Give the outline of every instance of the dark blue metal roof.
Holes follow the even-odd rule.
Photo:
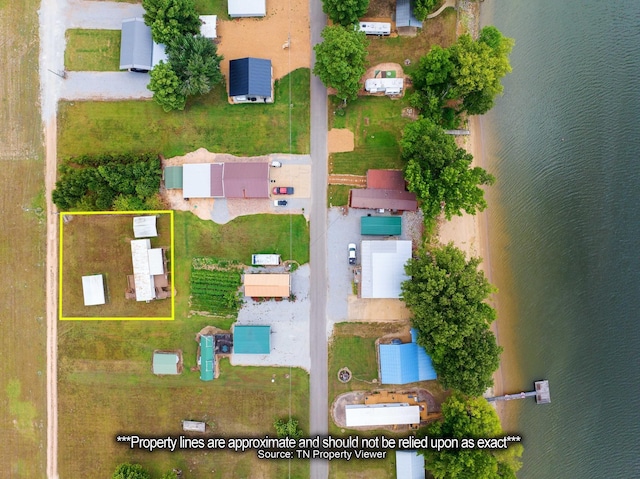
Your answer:
[[[381,384],[404,384],[421,381],[436,379],[437,376],[432,364],[431,359],[427,354],[423,347],[419,346],[415,341],[416,337],[415,331],[412,329],[412,342],[401,344],[383,344],[379,345],[379,351],[381,378]]]
[[[241,96],[245,95],[252,96],[271,97],[271,80],[272,72],[271,61],[266,59],[250,58],[230,60],[229,77],[229,96]]]

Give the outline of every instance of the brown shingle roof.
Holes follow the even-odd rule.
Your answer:
[[[371,169],[367,171],[367,189],[374,189],[405,190],[405,182],[403,174],[401,170],[379,170]]]
[[[417,211],[417,202],[415,194],[410,192],[390,189],[351,189],[349,197],[349,206],[353,208],[374,209],[385,209],[403,211]]]

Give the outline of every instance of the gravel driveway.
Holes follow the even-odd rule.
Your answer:
[[[230,364],[237,365],[268,366],[285,366],[300,367],[308,371],[310,370],[309,342],[310,341],[309,324],[310,309],[309,286],[310,269],[308,264],[302,266],[293,273],[291,279],[292,292],[296,297],[296,301],[268,301],[259,303],[247,298],[239,313],[237,324],[244,325],[271,325],[271,351],[270,355],[240,354],[232,354]]]
[[[152,97],[153,93],[146,88],[151,78],[148,73],[137,73],[122,71],[124,72],[67,72],[67,78],[62,82],[60,95],[60,99],[75,100],[109,100],[132,99],[147,99]]]

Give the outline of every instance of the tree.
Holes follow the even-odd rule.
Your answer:
[[[210,40],[199,35],[184,35],[174,38],[167,46],[168,62],[178,78],[180,83],[180,93],[185,96],[206,94],[217,84],[223,80],[223,76],[220,70],[220,63],[224,57],[217,54],[217,46]]]
[[[186,35],[194,35],[198,33],[200,28],[201,23],[193,0],[143,0],[142,4],[145,11],[144,18],[145,24],[151,28],[153,40],[157,43],[166,45],[173,39],[179,36]]]
[[[125,463],[118,465],[112,477],[112,479],[151,479],[150,475],[140,464],[134,464]]]
[[[368,41],[364,33],[339,26],[329,26],[324,28],[322,34],[323,42],[318,44],[314,48],[316,55],[316,62],[313,73],[318,76],[325,86],[336,89],[336,95],[346,103],[347,100],[353,100],[357,98],[357,94],[360,88],[360,80],[366,70],[366,61]]]
[[[487,205],[484,196],[484,192],[479,186],[492,184],[496,179],[480,167],[471,168],[472,155],[457,146],[454,139],[429,119],[420,119],[405,126],[400,143],[402,148],[402,158],[406,161],[405,176],[410,191],[414,192],[418,198],[427,223],[433,223],[442,210],[448,220],[454,215],[462,215],[463,211],[472,214],[485,209]]]
[[[303,432],[298,426],[298,419],[289,418],[285,420],[283,419],[278,419],[274,422],[274,426],[276,430],[277,434],[279,438],[290,437],[297,440],[303,436]]]
[[[518,459],[522,453],[522,447],[518,444],[513,444],[505,451],[495,451],[487,449],[476,449],[466,448],[437,450],[433,449],[421,450],[420,453],[425,456],[425,468],[437,479],[501,479],[515,477],[515,473],[519,468],[520,463]],[[465,439],[491,438],[500,436],[502,432],[499,419],[496,412],[484,398],[467,398],[459,393],[455,393],[442,404],[442,419],[427,426],[426,434],[431,437],[440,437],[455,438],[460,440]]]
[[[369,6],[369,0],[323,0],[323,12],[329,16],[333,23],[345,26],[354,25],[358,24],[358,19],[365,14]]]
[[[467,34],[461,35],[456,43],[445,49],[435,45],[426,56],[422,57],[412,77],[416,90],[422,93],[422,98],[430,98],[430,94],[440,97],[441,107],[449,100],[457,100],[458,113],[483,114],[492,107],[495,97],[503,92],[501,80],[510,71],[509,56],[513,46],[513,40],[503,36],[497,28],[490,26],[482,29],[476,42]]]
[[[417,19],[421,21],[426,19],[427,15],[432,11],[434,7],[438,2],[440,0],[415,0],[414,9],[414,14]]]
[[[182,88],[180,80],[175,72],[169,63],[165,63],[161,61],[150,71],[150,82],[147,88],[154,93],[153,98],[163,109],[166,113],[172,110],[184,110],[186,103],[186,97],[182,92]]]
[[[444,387],[457,389],[468,395],[479,396],[492,384],[492,374],[498,368],[501,349],[496,343],[495,337],[488,327],[496,318],[495,310],[486,303],[487,298],[495,291],[482,272],[478,270],[479,258],[472,258],[467,261],[463,252],[451,244],[444,246],[422,251],[407,263],[405,271],[412,278],[402,283],[402,297],[413,316],[412,323],[418,334],[418,343],[422,345],[431,357],[440,381]]]

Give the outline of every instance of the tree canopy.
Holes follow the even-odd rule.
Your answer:
[[[433,9],[439,0],[415,0],[414,9],[414,13],[415,17],[419,20],[425,20],[427,16]]]
[[[489,25],[481,30],[478,40],[474,41],[469,34],[460,35],[456,43],[445,49],[435,45],[428,54],[420,59],[419,65],[412,76],[416,93],[413,102],[419,108],[432,97],[439,98],[441,107],[445,106],[445,102],[455,100],[457,113],[482,114],[492,108],[495,97],[504,91],[500,80],[511,71],[509,56],[514,43],[512,39],[504,37],[498,29]]]
[[[142,4],[145,11],[144,18],[145,24],[151,28],[153,40],[157,43],[166,45],[173,39],[179,36],[186,35],[194,35],[198,33],[200,28],[201,23],[195,7],[194,0],[143,0]]]
[[[198,35],[180,35],[170,41],[166,47],[168,63],[160,62],[151,72],[151,80],[147,88],[155,93],[153,98],[167,112],[175,109],[183,110],[185,106],[187,97],[206,94],[217,84],[223,81],[223,76],[220,70],[220,63],[224,57],[217,54],[217,46],[208,39]]]
[[[137,210],[157,209],[161,204],[158,196],[161,177],[161,165],[158,156],[153,154],[142,154],[136,155],[124,154],[115,155],[81,156],[64,161],[59,167],[59,178],[56,184],[56,188],[52,193],[52,200],[61,211]]]
[[[112,477],[112,479],[151,479],[150,475],[140,464],[134,464],[125,463],[118,465]]]
[[[303,435],[303,431],[299,428],[299,424],[297,419],[291,418],[286,419],[278,419],[274,422],[274,426],[276,430],[277,435],[279,438],[290,437],[296,439],[300,439]]]
[[[493,383],[492,375],[498,367],[501,350],[489,328],[496,316],[495,310],[485,302],[495,290],[478,267],[481,259],[473,258],[467,261],[463,252],[451,244],[422,251],[414,258],[409,260],[405,268],[411,278],[402,284],[402,297],[412,314],[412,323],[418,334],[418,343],[423,346],[431,357],[439,379],[444,387],[456,389],[472,396],[479,396]]]
[[[400,143],[402,148],[402,158],[406,161],[405,176],[410,191],[414,192],[419,200],[426,222],[433,222],[442,210],[448,220],[455,215],[461,215],[465,212],[472,214],[485,209],[487,205],[484,196],[484,191],[480,186],[492,184],[496,179],[480,167],[471,167],[473,156],[457,146],[454,139],[429,119],[419,119],[405,127]]]
[[[358,19],[365,14],[369,6],[369,0],[323,0],[323,11],[331,19],[333,23],[345,26],[354,25],[358,23]]]
[[[521,466],[519,459],[522,453],[522,446],[518,443],[511,443],[507,450],[473,449],[469,448],[437,450],[433,449],[421,450],[420,453],[425,456],[425,468],[437,479],[502,479],[515,477],[515,473]],[[427,426],[426,434],[431,437],[442,437],[462,439],[492,438],[500,436],[502,432],[499,419],[495,410],[483,397],[468,398],[459,393],[455,393],[442,404],[442,419]]]
[[[368,41],[364,33],[353,29],[339,26],[329,26],[324,28],[322,34],[323,42],[318,44],[314,48],[316,55],[316,64],[312,73],[318,76],[325,86],[336,89],[336,95],[346,103],[347,100],[353,100],[357,98],[357,94],[361,86],[359,81],[366,71],[366,62]]]

